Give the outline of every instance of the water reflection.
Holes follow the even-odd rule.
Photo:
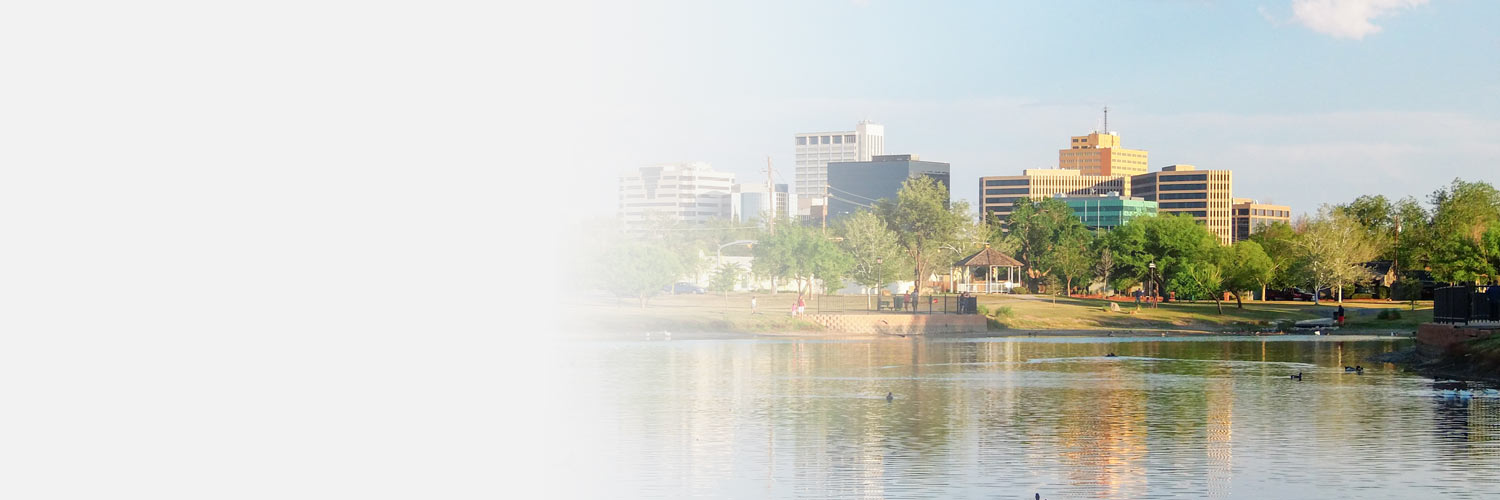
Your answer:
[[[574,345],[573,394],[563,427],[569,431],[558,447],[570,478],[559,486],[562,495],[626,497],[995,497],[1026,498],[1038,491],[1051,498],[1294,497],[1330,496],[1487,498],[1498,495],[1500,396],[1445,397],[1426,379],[1396,372],[1395,366],[1367,366],[1363,375],[1342,371],[1372,354],[1401,348],[1409,341],[1388,339],[1226,338],[1155,338],[1021,338],[936,340],[583,342]],[[1301,371],[1302,382],[1286,378]]]

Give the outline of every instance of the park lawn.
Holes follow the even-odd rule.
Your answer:
[[[1247,301],[1241,309],[1231,301],[1223,302],[1223,314],[1219,314],[1213,302],[1183,302],[1165,303],[1154,309],[1144,303],[1138,310],[1133,302],[1118,302],[1122,312],[1108,312],[1109,300],[1066,297],[997,295],[982,296],[979,303],[991,311],[994,324],[1002,328],[1022,330],[1120,330],[1143,329],[1226,331],[1260,331],[1273,329],[1298,320],[1330,317],[1338,304],[1327,302],[1317,306],[1306,302],[1265,302]],[[1412,330],[1418,322],[1431,320],[1431,309],[1412,311],[1402,309],[1403,317],[1399,320],[1381,320],[1376,317],[1380,309],[1401,309],[1406,304],[1390,303],[1359,303],[1345,302],[1346,324],[1343,330]]]
[[[606,296],[587,296],[580,300],[581,314],[576,318],[581,326],[627,332],[657,332],[661,331],[700,332],[782,333],[823,331],[821,325],[795,318],[790,314],[792,305],[796,300],[796,293],[757,294],[758,313],[752,314],[749,293],[731,293],[727,298],[716,293],[710,294],[659,295],[650,299],[644,308],[634,299],[617,300]],[[852,307],[856,301],[861,311],[865,303],[863,297],[839,297],[824,297],[824,305],[836,303],[842,306]],[[807,310],[809,314],[816,312],[813,300],[809,300]]]
[[[1134,302],[1118,302],[1122,312],[1107,312],[1109,300],[1037,295],[980,295],[978,303],[991,313],[992,329],[1013,330],[1089,330],[1108,331],[1131,330],[1272,331],[1297,320],[1330,317],[1338,304],[1329,301],[1317,306],[1307,302],[1245,302],[1243,310],[1230,301],[1224,302],[1222,316],[1211,302],[1167,302],[1154,309],[1145,304],[1137,311]],[[758,314],[750,314],[750,292],[728,294],[660,295],[652,298],[644,309],[633,299],[618,300],[607,295],[585,295],[578,298],[579,314],[569,320],[585,328],[621,332],[653,332],[657,331],[765,333],[821,332],[822,326],[791,316],[790,310],[797,297],[795,293],[756,293]],[[1412,312],[1406,303],[1370,302],[1345,302],[1346,324],[1342,331],[1413,331],[1419,322],[1432,321],[1430,300]],[[856,295],[807,297],[806,313],[867,313],[868,298]],[[1381,309],[1399,309],[1403,317],[1397,321],[1376,319]]]

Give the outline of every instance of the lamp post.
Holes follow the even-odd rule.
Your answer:
[[[1158,303],[1157,298],[1158,288],[1157,290],[1156,275],[1156,264],[1152,262],[1148,265],[1150,272],[1152,308],[1156,308]]]
[[[881,290],[883,287],[883,257],[877,257],[875,261],[877,265],[877,275],[876,298],[877,310],[879,310],[879,302],[881,299]]]

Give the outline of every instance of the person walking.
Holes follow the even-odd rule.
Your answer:
[[[752,309],[751,314],[757,314],[757,297],[753,295],[752,296],[750,303]]]
[[[800,296],[799,296],[796,307],[798,316],[801,316],[805,314],[805,300]]]
[[[1342,305],[1343,304],[1339,304],[1337,309],[1335,313],[1335,319],[1337,323],[1340,327],[1343,326],[1345,317],[1345,311]]]

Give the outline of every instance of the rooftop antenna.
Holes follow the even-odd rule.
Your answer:
[[[1110,130],[1108,126],[1108,108],[1106,105],[1103,109],[1103,120],[1104,130],[1103,130],[1105,134],[1109,134]]]

